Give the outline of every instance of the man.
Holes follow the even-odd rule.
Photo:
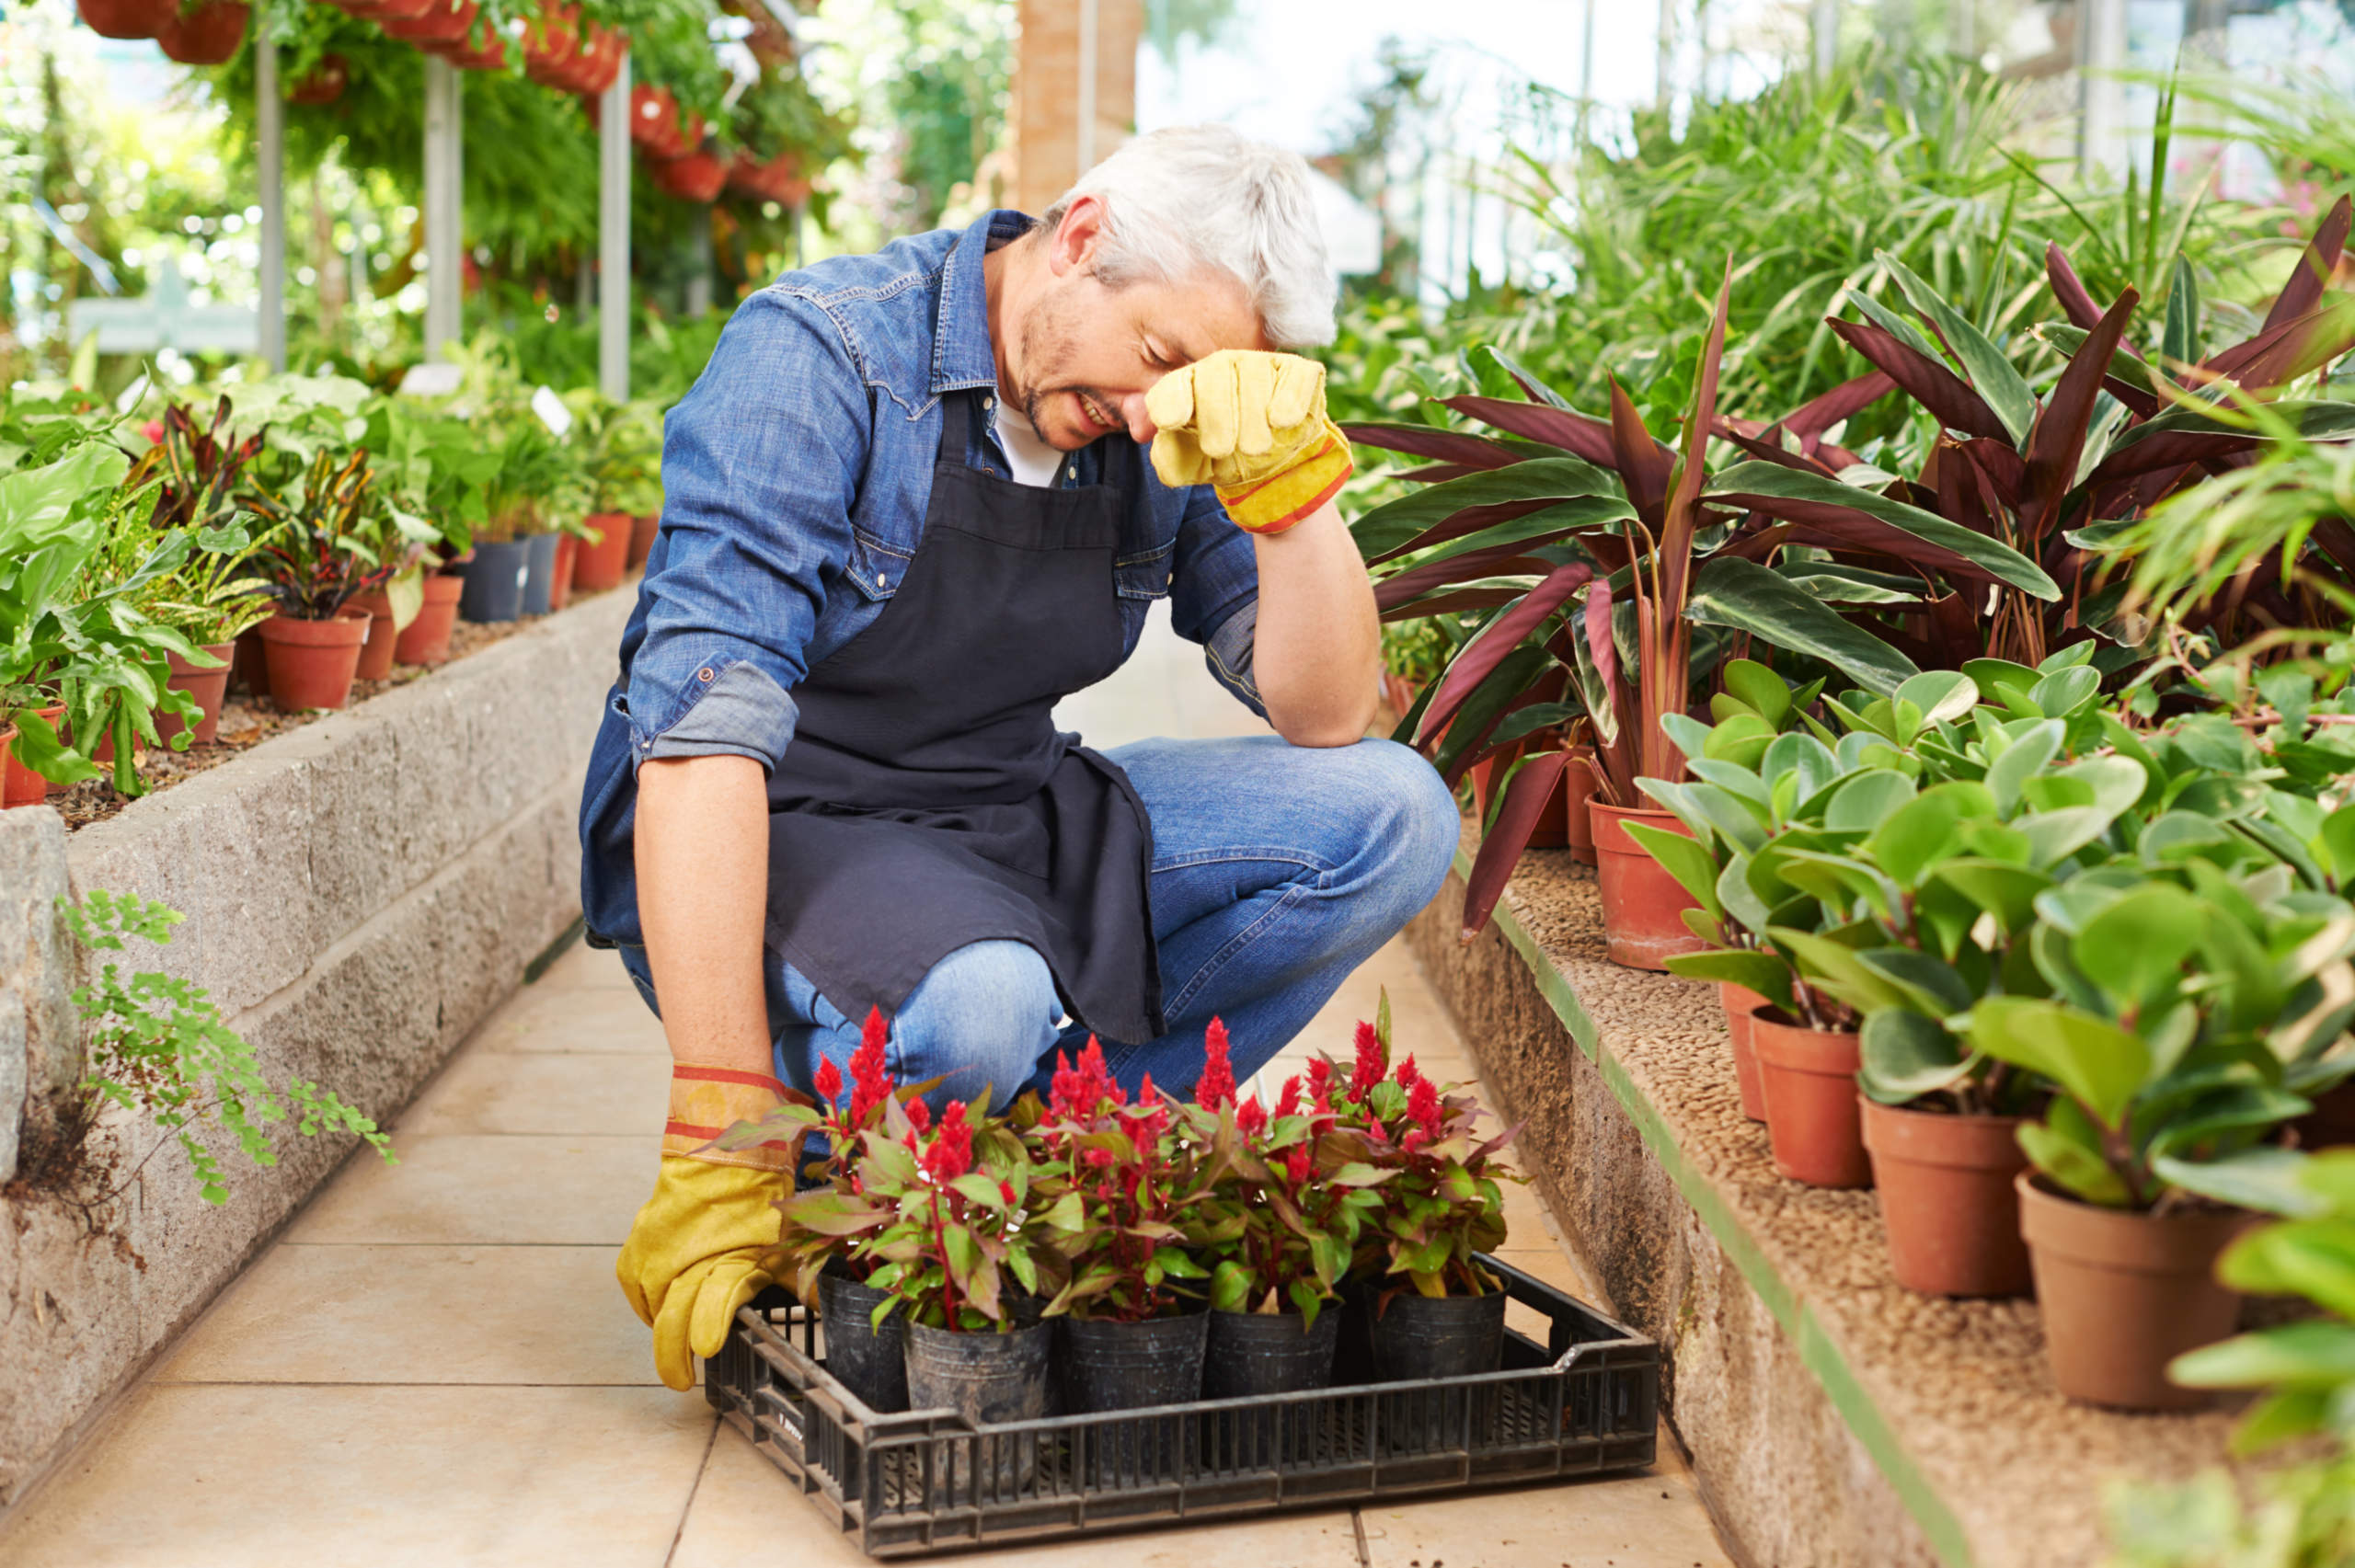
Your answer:
[[[1349,446],[1324,414],[1321,368],[1280,351],[1330,340],[1334,293],[1301,159],[1212,127],[1147,135],[1093,169],[1037,223],[1012,212],[793,272],[744,302],[665,432],[665,509],[590,768],[582,810],[584,906],[592,942],[617,946],[676,1058],[660,1176],[619,1261],[624,1293],[654,1331],[657,1369],[680,1389],[767,1273],[790,1173],[786,1150],[699,1153],[717,1130],[810,1089],[821,1059],[845,1063],[870,1007],[891,1018],[890,1065],[901,1082],[945,1078],[938,1096],[1012,1098],[1092,1031],[1122,1083],[1193,1084],[1210,1017],[1223,1015],[1240,1075],[1279,1051],[1357,966],[1435,895],[1457,839],[1454,804],[1428,764],[1401,746],[1361,739],[1376,692],[1378,627],[1366,572],[1332,500],[1350,470]],[[1247,739],[1144,742],[1099,757],[1052,728],[1052,704],[1117,669],[1158,597],[1223,683],[1278,732]]]

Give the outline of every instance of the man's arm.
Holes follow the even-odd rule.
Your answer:
[[[773,1070],[764,987],[763,947],[768,861],[768,817],[764,767],[746,756],[719,754],[650,760],[638,770],[635,842],[640,920],[667,1039],[676,1060],[765,1074]]]
[[[1252,670],[1269,720],[1283,738],[1298,747],[1328,747],[1350,744],[1362,738],[1375,710],[1380,655],[1379,624],[1370,578],[1353,539],[1334,504],[1328,500],[1304,521],[1278,533],[1253,535],[1259,587]]]

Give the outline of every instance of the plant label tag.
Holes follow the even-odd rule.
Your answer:
[[[559,439],[567,437],[575,418],[550,386],[542,383],[531,397],[530,406],[552,434]]]
[[[461,368],[454,363],[436,361],[411,366],[403,377],[400,389],[404,394],[429,397],[449,395],[458,392],[461,382]]]

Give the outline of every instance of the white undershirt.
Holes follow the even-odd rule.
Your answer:
[[[996,432],[1011,468],[1011,476],[1018,483],[1038,487],[1051,487],[1065,454],[1043,441],[1031,425],[1020,413],[1000,402],[997,411]]]

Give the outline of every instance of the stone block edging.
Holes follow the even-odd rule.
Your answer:
[[[1605,964],[1592,877],[1558,852],[1529,854],[1498,908],[1493,929],[1467,946],[1459,938],[1470,838],[1453,877],[1408,933],[1508,1119],[1522,1122],[1521,1159],[1613,1298],[1604,1306],[1664,1345],[1666,1406],[1710,1505],[1740,1554],[1756,1563],[2034,1567],[2101,1561],[2100,1491],[2112,1477],[2173,1481],[2223,1459],[2232,1415],[2133,1416],[2068,1404],[2050,1385],[2033,1303],[1950,1301],[1905,1292],[1890,1278],[1874,1195],[1815,1191],[1772,1176],[1763,1128],[1742,1121],[1714,990]]]
[[[0,812],[0,1183],[15,1173],[18,1126],[79,1079],[79,1044],[68,994],[80,978],[53,899],[99,889],[162,900],[188,917],[161,948],[135,943],[115,959],[126,971],[153,968],[203,985],[276,1082],[296,1075],[329,1086],[382,1123],[389,1120],[578,918],[577,795],[636,586],[595,596],[413,682],[281,736],[73,834],[44,807]],[[0,1201],[0,1509],[13,1505],[121,1389],[185,1327],[350,1152],[354,1139],[275,1138],[278,1165],[257,1169],[230,1152],[228,1203],[203,1205],[179,1147],[152,1125],[110,1113],[94,1135],[94,1149],[117,1173],[137,1173],[93,1220],[55,1195],[17,1187]]]

